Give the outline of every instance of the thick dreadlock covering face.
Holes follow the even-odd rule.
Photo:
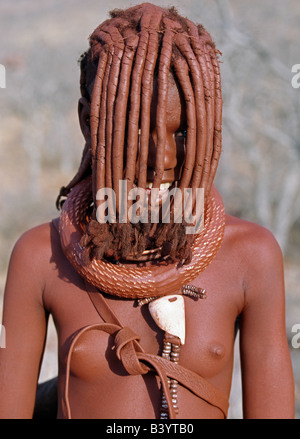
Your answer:
[[[197,26],[189,20],[178,15],[174,8],[164,9],[147,3],[125,10],[111,11],[111,18],[99,26],[90,36],[90,47],[81,60],[81,94],[90,104],[90,134],[91,142],[86,144],[80,167],[76,175],[66,188],[62,188],[59,196],[66,196],[77,185],[87,178],[88,183],[83,186],[87,192],[85,206],[81,206],[80,220],[82,232],[81,242],[86,259],[140,260],[165,257],[188,264],[192,257],[191,245],[195,237],[186,233],[185,222],[175,223],[172,209],[169,223],[161,223],[120,221],[120,181],[126,181],[126,197],[135,186],[145,190],[161,189],[165,182],[168,135],[168,100],[170,84],[179,90],[181,111],[185,120],[172,135],[175,140],[175,162],[173,180],[168,179],[169,189],[175,185],[180,189],[191,188],[193,195],[192,206],[195,210],[196,199],[194,195],[196,188],[203,188],[207,205],[221,150],[221,126],[222,108],[221,85],[217,51],[209,35],[201,25]],[[116,223],[99,223],[95,217],[100,202],[97,198],[98,191],[105,188],[113,190],[116,202]],[[155,130],[155,147],[150,148],[153,143],[152,131]],[[179,147],[184,144],[184,148],[180,158]],[[108,211],[113,208],[108,201]]]

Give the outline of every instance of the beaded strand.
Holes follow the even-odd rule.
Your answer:
[[[179,338],[170,334],[166,332],[164,336],[162,354],[161,352],[161,357],[176,364],[179,364],[179,360],[181,345],[181,343]],[[195,286],[186,284],[182,287],[181,292],[182,294],[193,298],[197,300],[200,299],[207,299],[206,290]],[[178,381],[174,379],[168,379],[168,383],[172,400],[173,407],[176,414],[178,414],[179,410],[178,403]],[[164,391],[162,389],[161,411],[160,415],[160,419],[169,419],[169,413],[168,406],[165,395]],[[159,298],[160,297],[146,297],[148,298],[138,299],[138,305],[141,306],[149,303]]]
[[[179,362],[180,348],[180,341],[178,337],[174,337],[169,334],[165,334],[164,340],[164,344],[162,353],[162,357],[176,364],[180,363]],[[178,381],[174,379],[169,379],[168,382],[171,395],[172,399],[172,403],[176,414],[178,414],[179,410],[178,405]],[[162,395],[161,412],[160,419],[169,419],[169,411],[164,392],[162,390]]]

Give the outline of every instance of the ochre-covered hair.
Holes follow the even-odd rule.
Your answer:
[[[185,235],[184,224],[100,224],[94,219],[97,206],[96,193],[101,188],[112,188],[116,195],[116,205],[118,206],[120,180],[126,180],[128,193],[135,183],[140,188],[146,188],[151,103],[153,78],[157,76],[158,96],[156,125],[157,133],[157,152],[155,160],[155,175],[152,188],[159,188],[164,170],[164,152],[166,136],[166,108],[168,92],[169,72],[172,73],[182,92],[186,108],[187,120],[185,154],[179,188],[204,188],[206,198],[209,193],[216,171],[221,149],[222,101],[218,52],[210,36],[204,28],[179,15],[174,8],[165,9],[146,3],[124,10],[115,10],[110,13],[111,17],[97,28],[90,37],[90,49],[81,57],[81,76],[80,83],[81,93],[90,103],[91,147],[85,147],[78,172],[69,184],[60,191],[58,205],[62,196],[66,196],[75,185],[88,175],[92,175],[92,199],[94,207],[94,214],[88,224],[82,242],[89,250],[89,257],[112,257],[119,259],[133,253],[140,254],[146,249],[163,246],[163,254],[169,253],[173,260],[189,260],[191,235]]]

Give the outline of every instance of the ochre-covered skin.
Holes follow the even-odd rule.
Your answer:
[[[187,321],[186,344],[181,348],[180,363],[206,378],[228,396],[231,382],[235,320],[240,314],[242,368],[243,378],[244,412],[246,418],[270,418],[293,417],[294,409],[292,372],[285,332],[283,280],[281,253],[272,235],[264,229],[251,223],[227,216],[225,236],[221,249],[214,260],[193,284],[207,290],[207,300],[197,302],[185,296]],[[41,357],[43,350],[48,312],[52,314],[58,331],[59,349],[59,408],[63,389],[65,360],[72,336],[81,328],[92,323],[99,323],[100,319],[85,291],[84,282],[67,261],[61,250],[59,237],[53,226],[45,224],[27,232],[20,238],[13,252],[6,288],[3,324],[6,329],[6,348],[0,351],[0,381],[1,387],[0,410],[2,418],[32,417],[35,398],[35,391]],[[110,348],[113,340],[103,333],[94,332],[88,336],[88,345],[82,338],[74,358],[70,383],[70,402],[73,418],[95,417],[104,418],[151,418],[159,416],[160,394],[152,376],[128,376]],[[141,337],[141,344],[147,352],[158,354],[163,335],[150,318],[147,307],[137,307],[134,301],[107,297],[108,301],[124,325],[128,326]],[[183,389],[179,388],[179,418],[216,418],[223,417],[219,410],[210,406]]]
[[[180,352],[180,364],[200,375],[220,390],[228,398],[230,393],[236,318],[240,317],[240,333],[244,418],[292,418],[294,414],[294,384],[285,327],[285,305],[282,254],[271,232],[257,225],[226,214],[224,240],[215,258],[191,283],[206,290],[207,300],[197,300],[184,296],[186,312],[186,341]],[[0,349],[0,418],[31,418],[34,410],[36,388],[47,328],[48,315],[52,314],[57,329],[59,366],[58,383],[58,418],[64,417],[62,409],[67,355],[74,336],[85,326],[102,322],[86,292],[84,281],[62,252],[57,219],[52,223],[43,224],[28,231],[18,240],[11,257],[5,292],[3,323],[6,329],[6,349]],[[90,330],[79,339],[72,356],[69,395],[72,418],[152,418],[158,418],[161,404],[161,393],[158,379],[152,374],[132,376],[127,374],[113,348],[113,337],[97,330]],[[201,185],[208,189],[212,183],[221,144],[220,131],[215,131],[216,139],[214,143],[204,141],[202,135],[197,136],[197,148],[193,142],[183,152],[181,140],[176,141],[176,133],[199,123],[204,137],[213,136],[210,127],[213,123],[221,124],[220,114],[202,121],[204,100],[196,98],[198,108],[194,115],[192,108],[183,103],[191,90],[177,89],[185,68],[183,59],[179,57],[174,66],[179,72],[176,80],[167,72],[162,73],[161,82],[168,85],[164,115],[159,112],[164,127],[157,127],[157,111],[163,103],[156,105],[155,100],[144,97],[154,108],[142,117],[141,131],[140,150],[147,163],[146,170],[141,168],[138,173],[140,181],[150,180],[174,181],[184,159],[190,154],[198,156],[192,175],[185,169],[179,182],[194,179],[195,188]],[[151,319],[147,306],[138,307],[135,301],[105,294],[105,298],[122,323],[136,333],[145,352],[156,355],[160,353],[164,334]],[[79,120],[86,144],[80,169],[73,182],[60,195],[66,195],[70,189],[93,171],[93,190],[103,184],[102,161],[96,171],[96,156],[101,157],[103,145],[100,140],[92,140],[96,130],[90,128],[97,118],[92,122],[91,106],[96,112],[96,101],[90,102],[83,91],[79,104]],[[179,385],[178,392],[179,418],[224,418],[222,411],[200,399]],[[108,85],[107,93],[113,93],[111,81],[105,74],[105,65],[113,62],[109,53],[97,65],[99,76]],[[156,10],[163,15],[162,9],[146,5],[144,19],[146,30],[157,18]],[[200,89],[201,78],[196,72],[197,68],[190,53],[190,69],[195,71],[194,91],[195,97]],[[140,57],[146,44],[155,47],[156,35],[143,33],[144,42],[139,47]],[[212,67],[204,76],[206,90],[212,79],[212,72],[217,69],[214,58]],[[113,162],[112,180],[122,173],[123,164]],[[135,37],[128,30],[128,58],[136,42]],[[121,158],[119,141],[125,135],[116,133],[118,141],[114,140],[111,146]],[[115,38],[115,33],[107,34],[107,22],[99,32],[104,32],[103,38]],[[174,37],[173,24],[167,32],[165,44]],[[133,181],[136,177],[129,165],[124,174]],[[178,35],[177,46],[183,45],[189,54],[191,49]],[[127,159],[135,163],[135,148],[130,149]],[[218,74],[215,80],[214,95],[220,92]],[[163,154],[158,145],[159,136],[163,136]],[[153,48],[147,61],[151,64],[155,52]],[[137,263],[125,259],[121,262],[133,266]],[[142,78],[137,66],[134,75]],[[124,88],[126,83],[127,73],[124,69]],[[127,138],[134,135],[127,129]],[[99,139],[103,128],[99,124]],[[122,107],[124,96],[117,105]],[[206,107],[208,114],[215,111]],[[86,82],[82,79],[82,91]],[[192,33],[197,30],[191,25]]]

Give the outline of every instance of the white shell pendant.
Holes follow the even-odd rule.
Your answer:
[[[182,345],[185,343],[185,311],[184,300],[181,295],[168,295],[157,299],[149,303],[149,311],[154,321],[155,321],[159,328],[165,331],[174,336],[179,337]]]

